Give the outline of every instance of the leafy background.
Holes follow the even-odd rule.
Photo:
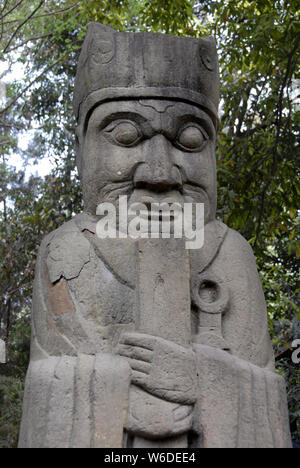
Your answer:
[[[151,31],[198,37],[208,35],[214,36],[218,45],[221,74],[221,124],[217,154],[218,166],[219,204],[218,216],[245,236],[254,249],[267,301],[270,328],[279,372],[286,377],[293,441],[300,441],[300,384],[299,367],[291,362],[292,340],[300,338],[299,285],[299,263],[300,253],[299,230],[299,160],[300,86],[299,65],[300,43],[300,0],[214,1],[162,0],[1,0],[0,15],[0,172],[0,337],[6,341],[8,350],[8,363],[0,367],[0,448],[16,447],[21,413],[22,394],[29,353],[31,295],[37,249],[43,236],[82,210],[81,193],[75,167],[74,140],[74,120],[72,112],[72,95],[77,58],[88,24],[92,21],[99,21],[120,30],[133,31]],[[34,174],[28,168],[50,158],[53,168],[45,178]],[[22,157],[22,167],[17,170],[15,162],[16,157]]]

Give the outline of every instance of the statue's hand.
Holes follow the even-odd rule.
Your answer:
[[[144,389],[150,393],[158,397],[168,401],[188,405],[192,404],[196,401],[197,375],[195,357],[193,350],[165,340],[161,338],[139,333],[127,333],[122,336],[118,349],[118,354],[123,357],[127,358],[132,370],[132,383]]]
[[[125,426],[128,433],[137,436],[143,437],[149,439],[161,439],[173,437],[189,432],[193,426],[193,405],[180,405],[166,401],[156,397],[133,385],[130,387],[130,399],[127,424]]]

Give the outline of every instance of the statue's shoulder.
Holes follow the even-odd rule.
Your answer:
[[[45,236],[42,241],[42,245],[44,246],[48,246],[54,238],[63,237],[68,235],[69,233],[74,232],[78,229],[76,221],[77,216],[70,220],[66,222]]]
[[[45,237],[41,246],[40,253],[42,260],[46,262],[48,270],[50,281],[54,283],[63,277],[68,280],[78,277],[82,269],[90,260],[90,244],[83,231],[81,228],[82,220],[82,215],[78,215],[71,220],[65,223],[57,229]]]
[[[232,262],[243,262],[246,264],[255,266],[256,263],[254,255],[251,247],[247,240],[238,232],[230,228],[222,222],[218,220],[214,220],[205,226],[204,233],[204,244],[201,250],[190,250],[192,269],[198,272],[198,273],[204,270],[218,258],[224,265],[229,264]]]
[[[255,259],[253,251],[251,246],[249,242],[237,231],[227,227],[227,233],[223,245],[222,249],[225,254],[233,259],[240,259],[244,261],[254,262],[255,264]]]

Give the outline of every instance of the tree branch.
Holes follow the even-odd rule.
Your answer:
[[[282,121],[283,103],[283,96],[284,90],[287,85],[290,81],[291,77],[290,70],[291,65],[294,54],[296,53],[300,43],[300,32],[295,41],[294,46],[290,53],[287,55],[288,61],[287,66],[284,78],[280,87],[277,109],[276,122],[277,131],[276,136],[274,147],[274,153],[270,175],[271,178],[274,176],[278,162],[278,147],[280,136],[280,130]],[[270,187],[271,182],[270,178],[265,185],[262,191],[261,196],[261,204],[259,218],[257,227],[256,232],[256,236],[255,240],[254,247],[256,247],[259,241],[260,230],[264,213],[265,207],[265,200],[268,188]]]
[[[6,53],[10,53],[15,50],[16,50],[21,47],[25,45],[29,42],[37,40],[44,38],[49,37],[53,35],[53,33],[50,33],[39,36],[33,37],[29,39],[28,39],[20,44],[6,51]]]
[[[288,56],[288,61],[285,75],[282,83],[280,89],[277,108],[277,124],[276,122],[277,127],[276,148],[279,141],[280,133],[280,129],[282,120],[283,102],[283,96],[284,90],[288,83],[290,82],[291,78],[290,69],[292,62],[293,57],[295,53],[296,53],[300,43],[300,32],[299,32],[296,39],[293,49],[291,51]]]
[[[1,20],[3,21],[3,19],[15,10],[23,1],[24,0],[20,0],[18,3],[7,12],[4,14],[2,14],[4,12],[7,2],[6,3],[3,8],[1,12]]]
[[[35,14],[42,6],[44,4],[45,0],[41,0],[40,4],[37,7],[22,23],[18,26],[12,35],[6,46],[3,51],[3,54],[6,53],[11,43],[18,32]]]
[[[0,120],[0,127],[9,128],[14,128],[18,130],[26,129],[24,125],[17,124],[13,122],[3,121],[5,120]]]
[[[247,112],[248,102],[250,94],[252,87],[252,83],[250,83],[245,91],[243,98],[243,103],[240,112],[238,116],[238,123],[235,134],[236,134],[237,138],[241,136],[241,129],[244,122],[244,119]]]
[[[7,139],[8,140],[6,140],[1,141],[0,139],[0,146],[4,146],[8,144],[11,144],[11,140]]]
[[[35,16],[34,19],[56,15],[67,12],[68,11],[76,7],[80,2],[81,1],[77,1],[76,3],[71,6],[64,9],[55,11],[53,12],[49,12],[38,15]],[[19,20],[12,20],[10,21],[4,22],[4,25],[17,22]],[[32,19],[31,17],[30,19]]]
[[[52,64],[50,65],[44,70],[34,79],[30,82],[28,86],[27,86],[14,98],[11,101],[4,109],[0,110],[0,115],[4,114],[9,110],[11,106],[15,104],[21,96],[25,94],[30,87],[35,83],[46,73],[52,68],[65,58],[68,54],[66,53],[56,61]]]

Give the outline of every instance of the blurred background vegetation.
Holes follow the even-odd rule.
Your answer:
[[[221,74],[221,124],[218,148],[219,217],[246,237],[254,249],[267,301],[270,327],[279,372],[286,377],[293,440],[300,441],[300,369],[291,361],[292,341],[300,337],[299,286],[299,201],[300,195],[299,172],[300,77],[299,72],[300,37],[300,0],[215,1],[206,0],[1,0],[0,9],[0,302],[0,337],[6,341],[8,350],[8,363],[0,366],[0,448],[16,447],[21,413],[22,394],[29,354],[31,297],[36,255],[42,237],[82,210],[81,192],[75,166],[72,95],[77,59],[88,23],[98,21],[120,30],[133,31],[151,31],[198,37],[208,35],[214,36],[218,45]],[[41,178],[34,169],[36,163],[38,167],[49,167],[49,174]]]

